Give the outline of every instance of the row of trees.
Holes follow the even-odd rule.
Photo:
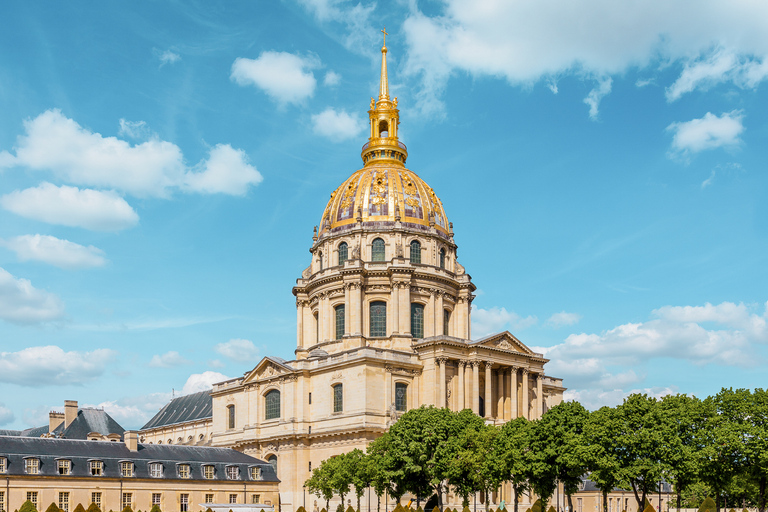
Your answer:
[[[603,507],[607,511],[607,494],[618,487],[632,492],[641,511],[647,499],[665,481],[673,483],[679,508],[686,497],[691,499],[687,506],[698,506],[708,494],[714,497],[718,512],[723,503],[757,505],[761,512],[765,512],[765,491],[768,468],[768,390],[724,389],[716,395],[702,400],[684,395],[669,395],[658,400],[644,394],[632,394],[620,405],[590,412],[577,402],[565,402],[547,411],[540,420],[516,419],[496,428],[468,410],[455,412],[430,406],[408,411],[382,436],[368,446],[367,454],[358,449],[323,461],[306,482],[307,490],[329,502],[335,494],[343,498],[354,491],[358,507],[365,488],[371,487],[380,500],[384,492],[398,501],[405,494],[434,498],[441,510],[443,494],[449,487],[467,503],[474,493],[484,493],[487,508],[489,493],[508,481],[514,490],[514,512],[518,512],[518,497],[532,491],[547,504],[561,482],[570,507],[573,511],[572,495],[577,491],[585,473],[603,493]]]

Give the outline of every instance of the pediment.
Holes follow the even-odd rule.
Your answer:
[[[293,369],[289,366],[271,357],[264,357],[251,371],[246,373],[243,380],[243,384],[264,379],[268,379],[273,377],[292,373]]]
[[[539,355],[534,352],[508,331],[503,332],[487,336],[469,343],[473,346],[485,347],[513,352],[523,353],[524,354],[534,356]]]

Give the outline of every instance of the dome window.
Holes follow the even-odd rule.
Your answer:
[[[424,305],[416,303],[411,303],[411,333],[414,338],[419,339],[424,338]]]
[[[372,243],[372,261],[377,262],[381,262],[385,261],[385,244],[384,240],[380,238],[375,238]]]
[[[345,304],[341,304],[334,307],[335,315],[335,339],[339,340],[344,336],[345,332]]]
[[[322,271],[323,269],[323,253],[321,252],[318,253],[319,266],[319,270]]]
[[[345,262],[348,258],[348,245],[345,241],[338,245],[338,265],[343,266]]]
[[[410,260],[412,264],[421,264],[421,245],[419,241],[413,240],[410,244]]]
[[[386,302],[381,301],[370,302],[370,337],[386,337]]]
[[[445,265],[446,253],[445,249],[440,249],[439,256],[439,265],[441,269],[445,269]]]

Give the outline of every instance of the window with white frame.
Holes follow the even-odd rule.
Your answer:
[[[232,504],[236,504],[237,502],[237,494],[229,494],[229,503]]]
[[[204,497],[204,503],[213,503],[214,501],[214,494],[210,493],[206,493]]]
[[[58,460],[57,463],[58,475],[71,475],[71,460]]]
[[[158,462],[153,462],[155,463],[150,463],[149,472],[151,477],[156,478],[162,478],[163,474],[163,466],[162,464]]]
[[[102,493],[100,492],[92,492],[91,495],[91,502],[101,509],[102,499]]]
[[[262,478],[262,469],[259,467],[251,467],[249,468],[250,478],[252,480],[261,480]]]
[[[189,508],[189,494],[184,494],[184,493],[179,495],[180,511],[181,512],[188,512]]]
[[[5,511],[5,493],[4,491],[0,491],[0,511]]]
[[[26,458],[25,461],[25,470],[26,474],[39,474],[39,459],[35,458]]]
[[[162,494],[160,493],[152,493],[151,502],[153,506],[156,505],[159,507],[161,503]]]
[[[121,462],[120,463],[120,468],[121,476],[126,477],[131,477],[133,476],[133,472],[134,466],[132,462],[128,461],[123,461]]]
[[[1,472],[3,474],[7,472],[7,459],[4,457],[0,457],[0,474]]]
[[[26,493],[27,501],[30,501],[37,509],[38,503],[38,492],[36,491],[29,491]]]
[[[101,461],[89,461],[90,471],[91,475],[94,476],[102,476],[103,472],[103,462]]]
[[[178,465],[178,474],[179,478],[187,479],[190,478],[190,466],[187,464],[182,464]]]
[[[227,467],[226,468],[226,473],[227,479],[233,480],[237,480],[239,477],[239,468],[235,466],[229,466]]]
[[[121,503],[123,510],[125,507],[129,507],[133,508],[132,505],[132,498],[133,494],[131,493],[122,493],[121,499]]]
[[[213,479],[215,473],[214,466],[210,465],[206,465],[202,467],[203,471],[203,477],[206,479]]]
[[[58,508],[64,512],[69,512],[69,492],[58,492]]]
[[[252,504],[256,504],[260,503],[260,495],[258,494],[252,494],[251,497],[251,502]]]

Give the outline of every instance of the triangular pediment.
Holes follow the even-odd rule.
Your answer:
[[[474,341],[470,343],[470,346],[485,347],[521,353],[533,356],[539,355],[534,352],[508,331],[504,331],[504,332],[493,334]]]
[[[243,384],[286,374],[294,372],[292,368],[278,359],[266,356],[251,371],[246,373],[243,380]]]

